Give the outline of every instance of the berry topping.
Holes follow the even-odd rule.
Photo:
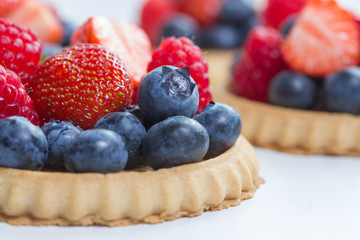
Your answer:
[[[5,19],[0,19],[0,65],[1,65],[15,72],[20,77],[22,82],[26,89],[28,89],[30,82],[31,76],[35,73],[38,68],[41,56],[41,43],[33,32],[29,29]]]
[[[136,25],[132,23],[110,19],[103,17],[91,17],[80,27],[76,30],[71,39],[71,44],[86,43],[92,43],[99,44],[106,47],[118,55],[122,59],[134,85],[135,92],[139,85],[143,76],[147,73],[147,66],[151,59],[151,53],[152,51],[150,41],[144,31]]]
[[[66,147],[74,142],[76,138],[83,130],[79,127],[74,125],[72,122],[66,121],[59,122],[59,121],[52,120],[46,124],[41,128],[45,135],[48,143],[49,155],[48,154],[47,166],[64,169],[65,168],[64,159],[64,151]]]
[[[138,92],[138,103],[142,113],[143,113],[146,118],[155,123],[159,122],[169,117],[179,115],[190,117],[194,116],[198,108],[199,102],[199,92],[196,84],[189,74],[189,68],[179,68],[171,66],[163,66],[155,69],[145,76],[140,85]]]
[[[238,138],[241,132],[242,126],[241,118],[236,110],[232,107],[226,104],[220,103],[214,103],[212,102],[201,112],[193,118],[203,126],[204,126],[208,133],[210,141],[209,145],[209,149],[205,157],[207,159],[215,157],[219,155],[229,149],[235,142]]]
[[[256,17],[255,10],[253,6],[250,1],[246,0],[225,0],[225,1],[222,7],[220,15],[220,22],[223,23],[229,24],[236,25],[241,28],[246,29],[247,24],[251,23]]]
[[[18,76],[13,72],[4,68],[0,64],[0,119],[16,115],[24,117],[37,126],[40,123],[39,118],[34,108],[34,104],[32,100],[28,94],[27,94],[26,90]]]
[[[313,80],[306,76],[300,73],[288,70],[285,70],[275,76],[270,85],[269,92],[269,102],[272,104],[281,106],[285,107],[301,109],[309,109],[313,108],[315,104],[317,91],[316,86]]]
[[[133,88],[132,83],[128,75],[120,58],[112,52],[99,45],[93,44],[81,44],[66,49],[61,52],[54,55],[46,60],[42,65],[34,77],[32,86],[33,90],[32,97],[41,120],[45,123],[51,119],[62,120],[70,120],[84,129],[91,128],[99,118],[107,114],[123,108],[129,104]]]
[[[331,112],[343,112],[353,114],[360,114],[360,67],[350,67],[342,71],[329,75],[325,80],[325,85],[323,91],[323,101],[324,109]]]
[[[287,68],[281,54],[281,44],[282,38],[280,33],[275,29],[259,26],[261,27],[255,27],[249,34],[248,38],[245,43],[242,53],[238,61],[234,66],[234,72],[232,82],[232,89],[234,93],[247,98],[258,101],[267,102],[268,96],[268,89],[271,79],[279,72]]]
[[[161,66],[166,65],[170,65],[181,68],[189,67],[191,76],[197,84],[199,92],[199,98],[200,98],[198,111],[201,111],[212,99],[209,89],[208,65],[206,61],[203,57],[201,50],[198,46],[194,45],[192,41],[185,37],[178,38],[178,39],[171,37],[163,40],[158,49],[155,50],[153,54],[152,59],[148,66],[148,70],[149,72],[154,69]]]
[[[13,12],[15,10],[25,1],[23,0],[1,0],[0,3],[0,17],[2,18]]]
[[[180,10],[181,10],[186,13],[193,17],[202,25],[215,23],[218,19],[220,15],[225,0],[195,0],[197,1],[189,0],[179,0],[179,4]]]
[[[130,113],[124,112],[114,112],[116,113],[111,113],[103,117],[95,124],[94,128],[106,129],[114,131],[122,137],[124,141],[126,149],[128,153],[128,160],[126,166],[127,169],[135,166],[140,163],[142,155],[141,152],[141,148],[142,142],[146,134],[146,129],[138,118],[134,115]]]
[[[280,27],[281,32],[284,37],[286,37],[289,33],[292,28],[296,22],[297,17],[295,16],[297,15],[292,15],[291,17],[290,15],[287,19],[286,18],[283,22]]]
[[[209,145],[209,138],[208,134],[203,126],[193,119],[182,116],[175,116],[156,124],[152,127],[151,127],[146,136],[143,143],[143,155],[146,162],[154,169],[167,168],[183,164],[197,162],[201,161],[207,152]]]
[[[102,173],[117,172],[123,169],[127,163],[128,155],[122,138],[116,133],[112,131],[104,129],[93,129],[82,132],[73,143],[69,145],[65,150],[64,156],[66,169],[71,172],[98,172]]]
[[[311,76],[317,77],[321,77],[343,69],[349,66],[358,65],[360,56],[359,35],[357,27],[352,15],[341,7],[333,0],[313,0],[307,4],[298,16],[296,23],[283,43],[282,52],[285,60],[291,68]]]
[[[204,31],[203,42],[203,46],[206,48],[220,48],[224,49],[229,48],[235,48],[241,46],[246,36],[242,33],[238,27],[230,25],[220,24],[219,24],[211,26]]]
[[[40,170],[45,163],[48,155],[48,146],[46,138],[44,134],[39,127],[32,124],[25,118],[17,116],[13,116],[0,120],[0,166],[32,170]]]
[[[264,21],[266,25],[279,29],[284,21],[286,19],[291,15],[296,14],[301,11],[301,10],[304,6],[309,0],[268,0],[267,2],[267,6],[262,15]]]

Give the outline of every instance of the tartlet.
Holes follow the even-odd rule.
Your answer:
[[[257,146],[287,152],[301,154],[349,155],[350,156],[360,156],[360,117],[348,114],[299,110],[275,106],[268,104],[254,101],[238,96],[231,92],[229,85],[231,74],[231,66],[233,51],[210,51],[205,54],[210,66],[211,83],[213,96],[215,101],[227,103],[232,106],[240,113],[244,125],[243,134],[251,143]]]
[[[217,157],[202,162],[154,171],[148,168],[143,168],[138,171],[126,171],[110,174],[87,173],[81,174],[57,172],[32,171],[6,168],[0,168],[0,221],[16,225],[95,225],[118,226],[140,223],[157,223],[182,217],[191,217],[199,215],[204,211],[215,211],[238,205],[241,201],[252,197],[254,193],[263,180],[258,175],[258,162],[252,147],[244,137],[240,136],[232,148]]]

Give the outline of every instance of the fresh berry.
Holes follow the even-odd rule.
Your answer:
[[[127,169],[134,167],[140,163],[142,157],[141,150],[141,146],[144,138],[146,134],[146,129],[138,118],[134,115],[130,113],[124,112],[116,112],[106,115],[98,120],[94,127],[95,128],[106,129],[114,131],[122,137],[125,144],[125,148],[128,153],[128,160],[126,166]]]
[[[300,109],[311,109],[314,107],[316,100],[317,89],[316,85],[313,80],[306,76],[301,73],[296,72],[288,70],[285,70],[276,75],[272,81],[270,85],[269,92],[269,102],[272,104],[285,107]]]
[[[203,42],[203,46],[206,48],[219,48],[224,49],[235,48],[241,46],[246,36],[242,34],[242,33],[237,27],[230,25],[218,24],[207,28],[204,32]]]
[[[128,155],[122,138],[116,133],[112,131],[104,129],[90,129],[79,134],[75,142],[69,145],[65,149],[64,157],[66,169],[71,172],[95,172],[104,173],[117,172],[123,169],[127,163]]]
[[[128,105],[130,101],[133,88],[132,83],[128,75],[120,58],[112,52],[102,46],[94,44],[80,44],[64,50],[47,59],[40,67],[34,77],[32,87],[32,97],[41,120],[45,123],[51,119],[60,120],[70,120],[84,129],[91,128],[99,118],[107,114],[121,109]]]
[[[2,18],[13,12],[15,10],[25,1],[23,0],[1,0],[0,3],[0,17]]]
[[[142,27],[148,35],[151,40],[152,44],[155,45],[159,43],[161,30],[168,21],[172,17],[177,14],[177,7],[175,1],[171,0],[146,0],[142,8],[141,13],[141,25]]]
[[[31,76],[35,73],[38,68],[41,56],[42,47],[40,42],[34,33],[29,29],[5,19],[0,19],[0,65],[1,65],[13,71],[18,74],[20,78],[26,89],[28,89],[31,80]]]
[[[242,126],[242,122],[240,116],[236,110],[232,107],[226,104],[220,103],[214,103],[212,102],[201,112],[194,117],[194,119],[204,126],[208,133],[210,141],[209,145],[209,149],[205,157],[207,159],[215,157],[219,155],[229,149],[235,142],[238,138],[241,132]]]
[[[283,43],[282,52],[285,60],[292,69],[316,77],[321,77],[343,69],[349,66],[353,66],[359,63],[360,54],[359,33],[355,22],[352,15],[348,12],[340,7],[334,0],[314,0],[309,2],[298,16],[296,23]]]
[[[147,119],[155,123],[162,121],[169,117],[180,115],[189,117],[193,117],[198,109],[199,101],[199,94],[197,86],[195,82],[189,74],[189,67],[181,68],[171,66],[163,66],[155,69],[146,75],[140,85],[138,93],[138,103],[141,111]]]
[[[63,37],[64,31],[60,21],[56,13],[53,8],[49,5],[36,0],[25,0],[13,11],[3,17],[21,25],[23,25],[33,30],[37,35],[42,42],[61,43]]]
[[[291,15],[299,13],[305,5],[310,0],[293,0],[289,1],[279,0],[268,0],[267,6],[262,15],[265,25],[273,27],[279,29],[284,20],[288,18]],[[314,16],[310,16],[311,18]]]
[[[143,153],[144,159],[153,169],[168,168],[184,164],[198,162],[202,160],[208,150],[209,144],[209,137],[205,128],[198,122],[190,118],[182,116],[174,116],[176,117],[171,117],[151,127],[146,136],[143,143]]]
[[[18,116],[13,116],[0,120],[0,166],[23,169],[34,170],[40,170],[45,163],[48,155],[48,145],[44,134],[39,127],[32,124],[25,118]]]
[[[200,26],[197,23],[193,18],[185,14],[178,14],[173,17],[169,19],[167,23],[163,26],[160,36],[163,38],[170,37],[174,37],[178,38],[184,36],[188,37],[188,38],[193,40],[197,45],[201,45],[202,39]]]
[[[195,0],[197,1],[189,0],[179,0],[179,6],[180,10],[188,14],[197,20],[200,24],[205,25],[209,25],[215,23],[218,19],[220,15],[225,0]]]
[[[250,33],[244,45],[244,49],[237,63],[235,63],[232,84],[232,90],[234,93],[247,98],[258,101],[267,102],[268,96],[268,89],[271,79],[279,72],[287,68],[287,67],[282,58],[281,51],[281,46],[282,38],[280,33],[275,29],[264,27],[255,27]]]
[[[102,17],[90,17],[81,27],[76,30],[71,39],[72,44],[85,43],[93,43],[103,45],[116,53],[123,61],[133,83],[136,92],[142,78],[147,72],[147,64],[150,62],[152,49],[149,39],[143,30],[136,25],[132,23],[110,19]]]
[[[167,65],[175,66],[180,68],[189,67],[191,76],[197,84],[199,91],[199,99],[200,97],[199,107],[198,111],[201,111],[212,99],[211,92],[210,94],[209,88],[208,65],[206,61],[203,57],[201,50],[198,46],[194,45],[192,41],[185,37],[178,38],[178,39],[171,37],[163,40],[158,49],[155,50],[152,57],[152,61],[148,64],[148,72],[160,66]]]
[[[256,19],[254,6],[247,0],[225,0],[221,10],[220,17],[219,21],[222,23],[231,24],[240,26],[246,24],[250,19],[251,21],[254,17]]]
[[[281,32],[284,37],[286,37],[289,33],[292,28],[296,22],[297,17],[296,15],[292,15],[290,16],[286,19],[283,22],[280,27]]]
[[[130,105],[132,106],[127,106],[120,111],[130,113],[136,116],[140,121],[146,129],[147,130],[153,125],[155,124],[148,119],[147,119],[141,111],[138,105]]]
[[[62,25],[64,30],[64,35],[63,39],[61,43],[61,45],[65,47],[65,46],[69,46],[71,42],[71,37],[75,31],[76,29],[75,24],[70,21],[62,19],[61,22]]]
[[[353,114],[360,114],[360,67],[350,67],[346,69],[335,73],[328,76],[325,80],[325,84],[323,90],[323,103],[325,111],[336,112],[343,112]]]
[[[26,118],[35,125],[39,125],[40,121],[38,116],[35,110],[33,101],[27,93],[25,88],[22,84],[20,79],[15,73],[11,71],[6,69],[0,65],[0,119],[16,115],[21,116]]]
[[[64,153],[65,149],[69,144],[73,144],[78,135],[83,131],[80,127],[74,125],[72,122],[66,121],[59,122],[59,121],[52,120],[47,123],[41,128],[45,135],[48,143],[49,154],[48,156],[47,165],[53,167],[63,169],[65,168],[64,157]]]

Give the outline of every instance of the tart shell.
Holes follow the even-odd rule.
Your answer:
[[[241,115],[244,128],[242,133],[254,145],[275,150],[299,154],[314,154],[337,155],[360,156],[360,117],[348,114],[310,111],[292,109],[275,106],[246,99],[238,96],[232,93],[229,86],[229,80],[231,77],[231,65],[233,52],[211,51],[206,54],[210,67],[211,90],[215,101],[227,103],[235,108]]]
[[[7,168],[0,168],[0,220],[15,225],[96,225],[117,226],[141,223],[157,223],[182,217],[191,217],[199,215],[204,211],[209,211],[219,210],[238,205],[241,201],[252,197],[263,180],[258,175],[258,162],[252,147],[244,137],[240,136],[232,148],[215,158],[200,162],[156,171],[126,171],[110,174],[87,173],[83,174],[54,172],[42,172],[22,170]]]

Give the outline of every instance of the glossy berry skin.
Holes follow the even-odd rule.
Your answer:
[[[40,42],[36,35],[29,29],[21,25],[12,22],[6,19],[0,18],[0,65],[1,65],[15,72],[20,78],[22,82],[26,89],[28,89],[30,85],[31,76],[35,73],[39,66],[40,59],[41,57],[42,47]]]
[[[317,89],[316,85],[313,80],[301,73],[296,72],[288,70],[281,72],[275,76],[270,85],[269,92],[269,102],[272,104],[285,107],[300,109],[311,109],[315,105],[316,99]]]
[[[132,105],[122,109],[121,111],[124,112],[130,113],[136,116],[140,121],[146,129],[147,130],[153,125],[155,124],[148,119],[147,119],[141,111],[138,105]]]
[[[35,110],[33,101],[27,93],[25,88],[21,82],[20,78],[13,72],[5,68],[0,65],[0,119],[16,115],[20,116],[25,117],[31,122],[36,125],[39,125],[39,117]]]
[[[196,84],[189,74],[189,68],[179,68],[171,66],[163,66],[153,70],[145,76],[140,85],[138,92],[138,104],[142,113],[143,113],[146,118],[155,123],[162,121],[169,117],[179,115],[190,117],[194,116],[198,108],[199,102],[199,92]]]
[[[193,118],[200,123],[208,132],[210,141],[209,145],[209,149],[205,157],[207,159],[215,157],[221,154],[230,148],[235,142],[238,138],[241,132],[242,126],[242,122],[240,116],[236,110],[232,107],[226,104],[220,103],[211,103],[201,112]]]
[[[75,142],[66,148],[64,156],[66,169],[71,172],[95,172],[104,173],[117,172],[123,169],[127,163],[128,155],[122,138],[116,133],[112,131],[104,129],[92,129],[83,132],[78,136]]]
[[[13,116],[0,120],[0,166],[31,170],[40,170],[45,163],[48,155],[48,146],[46,138],[44,134],[39,127],[32,124],[25,118],[17,116]]]
[[[98,120],[94,127],[95,128],[112,130],[118,134],[123,138],[128,155],[128,160],[126,166],[127,169],[134,167],[141,161],[142,157],[141,151],[141,147],[143,140],[146,135],[146,129],[138,118],[134,115],[130,113],[126,112],[116,112],[106,115]]]
[[[34,76],[32,87],[33,88],[32,97],[41,120],[46,123],[51,119],[65,121],[70,120],[84,129],[91,128],[99,118],[107,114],[118,110],[126,106],[130,103],[133,89],[133,85],[121,59],[117,57],[114,53],[99,45],[91,44],[80,44],[65,49],[61,52],[54,55],[46,60]]]
[[[189,39],[185,37],[178,38],[170,37],[164,39],[161,43],[159,47],[153,52],[152,59],[148,66],[148,72],[160,66],[167,65],[175,66],[180,68],[189,67],[191,76],[197,84],[199,91],[199,98],[200,98],[198,111],[200,111],[212,100],[212,96],[209,90],[209,85],[208,66],[207,62],[204,58],[201,49],[196,45]]]
[[[222,23],[231,24],[239,26],[241,26],[245,25],[254,18],[256,18],[255,14],[255,10],[251,3],[249,1],[245,0],[226,0],[223,5],[221,10],[220,17],[219,21]]]
[[[208,150],[209,144],[209,138],[208,134],[203,126],[193,119],[182,116],[175,116],[156,124],[152,127],[151,127],[146,136],[143,143],[143,153],[144,159],[153,169],[168,168],[184,164],[198,162],[202,160]]]
[[[48,144],[49,152],[47,163],[49,166],[57,168],[65,168],[64,159],[64,152],[66,147],[70,144],[74,143],[77,137],[83,130],[79,127],[74,125],[72,122],[66,121],[59,122],[59,121],[52,120],[43,126],[41,128],[45,135],[47,139]]]
[[[245,36],[237,27],[230,25],[220,24],[219,24],[211,26],[204,31],[203,46],[206,48],[217,48],[226,49],[235,48],[241,46],[245,38]]]
[[[341,112],[353,114],[360,114],[360,67],[351,67],[330,75],[325,79],[325,84],[323,90],[323,100],[324,110],[332,112]]]
[[[192,18],[189,16],[185,14],[178,14],[171,18],[170,18],[168,22],[163,26],[159,39],[169,37],[175,37],[177,38],[185,36],[194,41],[197,45],[201,45],[202,41],[201,31],[200,27],[196,21]]]

